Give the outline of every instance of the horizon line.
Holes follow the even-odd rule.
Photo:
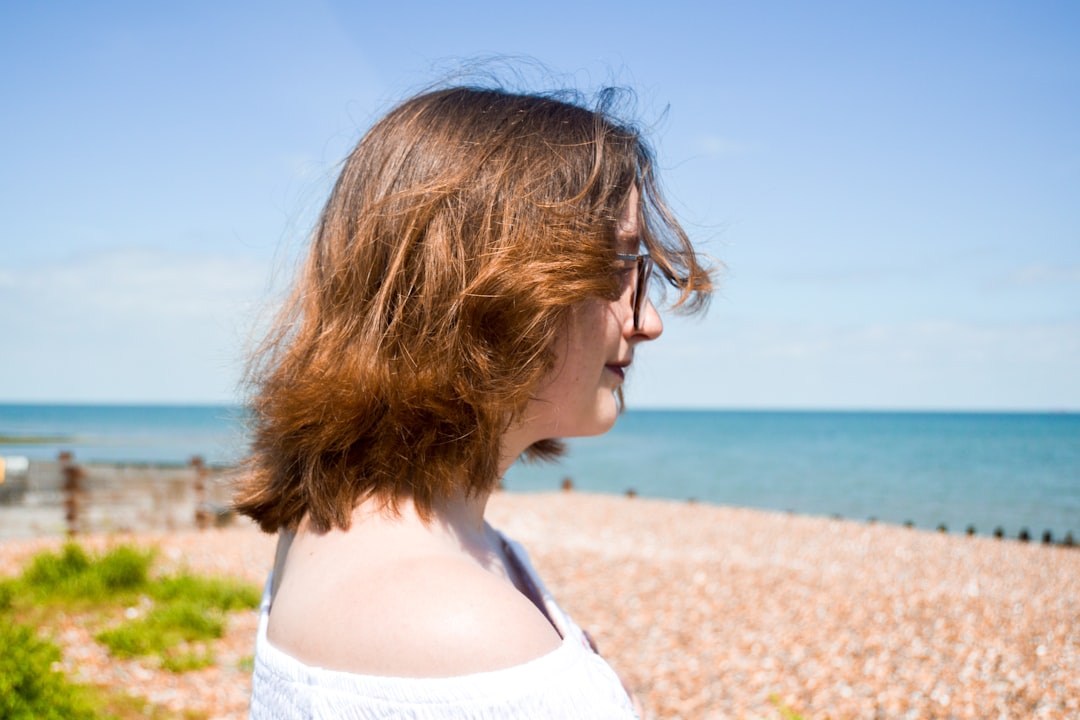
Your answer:
[[[844,406],[788,406],[760,405],[673,406],[651,405],[625,408],[624,412],[768,412],[795,413],[913,413],[997,414],[1080,414],[1080,407],[957,407]],[[137,408],[166,407],[177,408],[244,407],[244,403],[215,401],[120,400],[18,400],[0,399],[0,407],[28,406],[49,407],[96,407]]]

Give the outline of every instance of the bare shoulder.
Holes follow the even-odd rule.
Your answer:
[[[272,612],[271,639],[279,648],[308,664],[363,674],[408,677],[448,677],[507,668],[533,660],[556,649],[562,643],[559,635],[533,604],[505,580],[492,574],[467,558],[437,554],[419,554],[355,572],[342,572],[331,581],[303,584],[304,592],[290,592],[291,578],[286,579]]]

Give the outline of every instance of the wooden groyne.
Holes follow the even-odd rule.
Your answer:
[[[137,464],[79,464],[70,453],[62,453],[55,461],[6,461],[0,488],[0,538],[105,532],[122,532],[200,528],[227,523],[232,518],[229,506],[234,474],[234,469],[209,467],[197,456],[186,466],[168,466]]]

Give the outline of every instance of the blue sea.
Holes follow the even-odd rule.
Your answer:
[[[1024,527],[1035,537],[1049,529],[1058,540],[1068,532],[1080,538],[1080,414],[865,412],[683,411],[627,411],[614,430],[602,437],[570,440],[568,456],[557,465],[517,465],[506,474],[505,485],[511,491],[554,490],[569,476],[578,490],[620,494],[633,489],[638,495],[895,523],[910,522],[921,528],[945,527],[959,533],[972,524],[981,535],[999,528],[1013,538]],[[246,444],[242,409],[228,406],[124,406],[0,405],[0,455],[54,460],[60,450],[71,450],[80,462],[184,464],[195,454],[216,465],[236,464],[244,455]]]

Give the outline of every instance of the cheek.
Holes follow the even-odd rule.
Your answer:
[[[558,396],[567,399],[587,391],[600,380],[609,354],[618,343],[620,328],[617,315],[611,303],[600,300],[583,301],[575,306],[556,342],[556,360],[553,370],[540,389],[542,394],[550,398]]]
[[[577,351],[586,354],[602,351],[604,345],[611,340],[611,336],[619,334],[616,308],[620,302],[597,299],[580,303],[567,329],[567,336]]]
[[[580,316],[568,340],[567,364],[573,368],[575,373],[581,376],[581,380],[596,380],[595,376],[603,369],[606,355],[611,344],[612,324],[606,304]]]

